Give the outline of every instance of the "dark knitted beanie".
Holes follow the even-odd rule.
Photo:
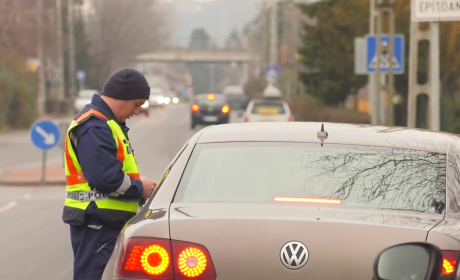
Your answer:
[[[127,100],[144,99],[149,99],[150,93],[150,88],[148,83],[146,79],[143,74],[136,70],[132,68],[122,68],[111,75],[104,86],[101,95],[105,95],[111,97],[115,99]]]

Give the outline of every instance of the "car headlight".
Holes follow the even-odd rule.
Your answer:
[[[173,99],[173,103],[176,103],[176,105],[179,101],[180,100],[176,97],[174,98]]]
[[[169,104],[170,103],[170,99],[167,97],[166,96],[163,100],[163,101],[165,104]]]
[[[148,108],[149,106],[149,102],[148,101],[144,101],[146,102],[140,107],[144,108]]]
[[[158,97],[157,100],[158,103],[161,104],[163,103],[163,97]]]

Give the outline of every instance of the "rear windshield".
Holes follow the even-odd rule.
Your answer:
[[[259,101],[255,102],[251,112],[253,114],[286,114],[284,106],[282,102],[276,102],[270,101],[272,102],[264,101]]]
[[[430,213],[443,213],[445,205],[446,167],[446,155],[412,150],[329,144],[322,147],[318,144],[284,143],[252,143],[221,143],[197,144],[186,168],[175,199],[176,202],[229,202],[276,203],[280,199],[308,199],[322,199],[329,201],[340,201],[340,207],[360,207],[416,211]]]
[[[199,106],[221,106],[225,104],[225,101],[223,99],[219,99],[217,98],[212,100],[204,99],[206,98],[200,99],[202,98],[198,99],[196,101]]]

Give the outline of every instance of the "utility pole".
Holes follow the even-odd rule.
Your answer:
[[[37,104],[38,106],[38,116],[40,117],[44,115],[45,111],[45,97],[46,93],[45,72],[45,67],[43,51],[43,0],[38,0],[38,12],[37,16],[38,26],[38,36],[37,40],[38,46],[38,54],[39,66],[38,70],[39,80],[39,88]]]
[[[378,50],[380,46],[380,50],[377,54],[378,58],[382,57],[382,52],[386,52],[386,57],[388,57],[389,63],[389,67],[388,80],[386,81],[382,79],[385,84],[383,92],[382,110],[384,116],[381,120],[388,126],[394,126],[394,110],[393,106],[394,78],[393,67],[394,49],[394,0],[379,0],[379,17],[378,22],[379,36],[381,35],[384,15],[387,14],[389,18],[389,43],[382,48],[380,37],[378,37]],[[386,93],[388,93],[389,98],[388,107],[386,107]]]
[[[76,80],[75,57],[75,43],[74,20],[74,0],[68,0],[67,5],[68,16],[69,44],[69,72],[70,92],[70,96],[72,100],[75,97],[76,93]]]
[[[388,50],[389,58],[389,63],[390,65],[388,79],[387,90],[389,97],[389,101],[387,114],[387,118],[386,122],[388,126],[394,126],[394,105],[393,101],[394,93],[394,73],[393,69],[394,47],[395,21],[394,12],[394,6],[395,0],[390,0],[386,8],[386,12],[388,13],[389,19],[389,52]]]
[[[264,4],[262,19],[261,24],[261,29],[263,45],[262,46],[264,51],[264,55],[262,59],[261,58],[261,63],[260,68],[262,73],[266,65],[270,63],[271,52],[270,37],[270,31],[271,25],[270,21],[271,16],[268,13],[268,9],[266,4]]]
[[[431,22],[430,25],[430,81],[429,114],[430,118],[428,123],[430,129],[435,130],[440,130],[440,66],[440,62],[439,55],[440,57],[439,34],[439,22]]]
[[[376,89],[375,94],[377,97],[374,104],[374,108],[377,120],[376,123],[378,125],[385,124],[392,127],[394,122],[393,117],[393,101],[392,103],[394,88],[393,57],[394,49],[393,51],[394,43],[394,0],[377,0],[377,7],[374,6],[375,2],[371,0],[371,10],[377,8],[377,32],[376,36],[377,40],[377,51],[376,55],[377,59],[377,64],[376,73],[374,79]],[[385,13],[389,15],[389,30],[389,43],[384,45],[383,46],[381,38],[383,31],[383,22]],[[389,61],[389,66],[388,81],[386,81],[386,76],[381,74],[381,65],[382,59],[384,52]],[[389,104],[386,108],[386,95],[387,91],[389,95]]]
[[[62,27],[63,29],[62,18],[62,0],[56,0],[57,16],[57,29],[58,59],[58,88],[57,97],[56,95],[57,100],[63,100],[64,98],[63,93],[64,95],[64,85],[63,52],[63,43],[62,36],[63,32]]]
[[[278,63],[278,39],[277,20],[278,22],[277,13],[277,4],[278,0],[271,0],[271,8],[270,29],[270,64],[275,65],[279,64]]]
[[[376,82],[381,80],[377,80],[377,76],[375,72],[368,75],[369,91],[369,105],[370,103],[369,109],[371,117],[371,125],[379,125],[379,106],[378,108],[380,102],[378,102],[379,98],[379,94],[377,92]],[[370,0],[369,25],[369,35],[375,34],[375,23],[377,15],[375,9],[376,0]]]
[[[375,6],[376,10],[377,18],[377,32],[376,30],[377,45],[376,60],[377,58],[376,76],[375,80],[376,84],[376,88],[375,92],[376,96],[376,105],[377,125],[382,125],[384,118],[385,98],[385,94],[382,99],[382,87],[385,83],[385,76],[381,74],[380,67],[381,67],[382,47],[381,37],[383,32],[383,14],[380,8],[381,0],[377,0],[377,5]]]
[[[428,94],[428,128],[432,130],[440,130],[440,80],[439,69],[440,65],[439,60],[439,22],[430,22],[430,28],[425,31],[421,31],[419,27],[419,23],[411,20],[410,27],[409,65],[409,85],[408,104],[407,127],[416,128],[417,104],[416,106],[418,96],[424,94]],[[424,84],[419,84],[417,81],[418,63],[418,46],[420,40],[429,40],[430,44],[429,65],[429,72],[428,81]]]

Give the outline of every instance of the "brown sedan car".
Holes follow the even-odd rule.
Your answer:
[[[122,230],[113,254],[106,268],[103,279],[240,279],[308,279],[315,280],[336,279],[371,280],[373,275],[373,262],[377,254],[386,247],[404,242],[425,241],[435,244],[444,250],[444,273],[452,273],[460,245],[460,138],[452,134],[404,128],[393,128],[362,125],[323,123],[311,123],[293,122],[289,123],[247,123],[210,126],[196,133],[180,151],[166,170],[157,187],[141,211]]]

